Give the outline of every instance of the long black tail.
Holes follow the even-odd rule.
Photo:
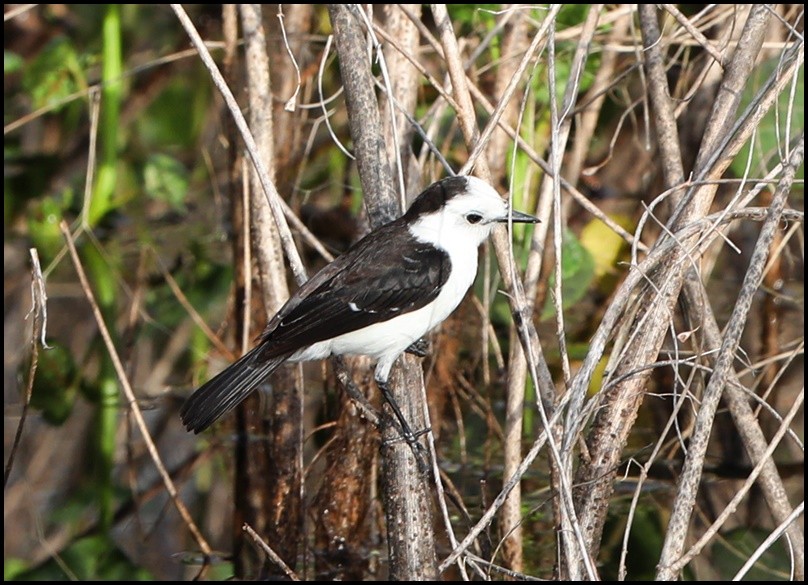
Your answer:
[[[188,430],[198,434],[222,416],[234,408],[242,401],[266,378],[285,361],[288,354],[267,360],[258,354],[264,348],[259,345],[251,350],[199,388],[186,400],[181,409],[180,414],[183,423]]]

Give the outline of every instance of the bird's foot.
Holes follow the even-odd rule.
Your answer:
[[[418,357],[426,357],[429,353],[431,349],[431,345],[427,338],[423,337],[417,340],[410,345],[406,350],[405,348],[405,353],[409,353]]]
[[[403,441],[409,445],[422,451],[425,451],[425,447],[419,442],[420,438],[432,431],[429,427],[416,432],[412,432],[408,430],[404,430],[400,428],[400,423],[391,417],[390,420],[395,422],[395,426],[399,426],[400,436],[392,438],[386,439],[383,443],[384,446],[392,445]]]
[[[403,441],[409,445],[417,464],[419,472],[423,475],[428,475],[430,468],[428,461],[428,452],[425,446],[418,439],[432,431],[429,427],[413,433],[399,428],[400,436],[387,439],[382,442],[383,446],[387,447]],[[401,426],[398,423],[394,426]]]

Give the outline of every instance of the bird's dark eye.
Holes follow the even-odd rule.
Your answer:
[[[480,222],[483,218],[480,214],[474,213],[468,213],[470,214],[466,215],[466,220],[471,224],[476,224]]]

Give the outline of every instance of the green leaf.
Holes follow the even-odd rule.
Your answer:
[[[580,241],[582,246],[587,249],[594,259],[595,275],[598,279],[616,272],[618,261],[628,247],[627,242],[618,234],[599,219],[594,218],[581,231]],[[611,218],[619,225],[628,230],[632,229],[630,217],[616,215]]]
[[[447,11],[453,23],[458,34],[469,34],[472,30],[481,31],[489,30],[495,24],[498,17],[492,12],[501,10],[502,5],[498,4],[447,4]]]
[[[23,574],[27,570],[28,566],[26,562],[22,559],[16,558],[7,558],[4,562],[4,581],[19,580],[19,575]]]
[[[712,566],[718,572],[720,580],[731,580],[752,554],[768,535],[769,531],[753,528],[737,528],[724,535],[722,539],[716,540],[712,548]],[[745,574],[744,581],[756,581],[789,580],[790,569],[791,565],[789,556],[782,543],[777,542],[766,550],[750,570]]]
[[[21,571],[18,565],[10,568],[14,571],[13,579],[17,580],[38,581],[94,580],[110,581],[152,580],[153,576],[146,570],[133,564],[111,539],[100,535],[92,535],[75,541],[59,553],[58,560],[53,557],[36,567]],[[6,563],[6,575],[11,570]]]
[[[35,109],[56,104],[73,94],[86,88],[87,84],[80,58],[70,41],[64,37],[57,37],[50,42],[37,56],[35,60],[28,66],[24,68],[23,85],[31,95]],[[64,105],[57,107],[54,111],[60,110]]]
[[[514,209],[530,213],[536,209],[536,201],[542,176],[533,162],[521,148],[516,151],[515,158],[513,154],[513,146],[508,149],[506,169],[507,176],[512,187],[511,193],[513,200]],[[536,127],[536,131],[528,131],[528,127],[533,127],[535,122],[533,112],[528,112],[525,117],[523,128],[523,138],[530,143],[540,152],[544,147],[544,138],[546,134],[543,128]],[[526,233],[532,233],[533,226],[529,224],[518,224],[513,224],[513,232],[518,240],[523,240]]]
[[[27,214],[27,224],[30,238],[37,249],[44,263],[48,263],[62,247],[64,242],[59,226],[60,222],[72,204],[73,194],[71,190],[67,189],[59,196],[46,196],[32,203]]]
[[[37,368],[32,387],[31,406],[40,411],[44,419],[49,423],[57,426],[62,424],[69,416],[74,405],[78,387],[78,369],[68,349],[57,343],[51,343],[51,347],[39,352]]]
[[[168,203],[172,208],[178,211],[185,211],[185,200],[189,184],[188,171],[178,160],[168,155],[158,153],[150,155],[145,165],[143,175],[145,191],[151,198]]]
[[[595,262],[591,254],[580,242],[572,231],[565,229],[562,241],[562,256],[561,263],[562,285],[562,308],[567,309],[573,305],[585,295],[590,285],[595,278]],[[550,276],[548,287],[549,291],[541,316],[542,320],[549,319],[555,315],[555,306],[552,296],[556,280],[555,271]]]
[[[189,303],[202,314],[206,314],[210,311],[216,311],[218,316],[231,290],[233,279],[232,264],[219,262],[210,257],[210,247],[197,242],[189,245],[186,251],[186,259],[182,268],[171,272],[177,284],[185,293]],[[188,318],[188,312],[176,300],[176,296],[165,282],[161,281],[159,285],[153,287],[147,292],[146,300],[148,311],[163,327],[174,328]]]
[[[664,510],[658,505],[641,502],[635,507],[627,549],[626,563],[627,581],[653,581],[656,569],[656,561],[659,557],[663,546],[665,530]],[[627,522],[629,515],[630,498],[624,495],[614,500],[607,517],[603,532],[601,554],[601,576],[604,581],[616,581],[619,573],[619,566]],[[644,492],[656,489],[651,485],[645,484]]]
[[[135,122],[134,126],[142,148],[153,149],[170,147],[179,149],[196,148],[196,141],[206,120],[211,95],[204,85],[193,79],[189,80],[184,78],[169,83],[161,93],[152,101]],[[199,89],[200,84],[204,89]],[[200,78],[203,72],[199,72]]]
[[[770,167],[779,162],[782,153],[782,146],[786,144],[804,128],[804,68],[800,68],[792,104],[789,85],[778,98],[776,106],[769,111],[760,123],[752,144],[751,162],[749,157],[750,143],[747,142],[733,161],[731,168],[738,177],[748,174],[753,178],[766,175]],[[755,72],[746,87],[741,104],[744,109],[750,104],[766,80],[780,65],[779,60],[773,59],[762,64]],[[804,163],[800,168],[796,178],[800,180],[804,180]],[[789,114],[791,136],[786,135]],[[748,164],[752,166],[746,171]]]
[[[4,50],[4,74],[9,74],[14,73],[22,69],[23,64],[23,60],[20,56],[15,53],[10,51]]]

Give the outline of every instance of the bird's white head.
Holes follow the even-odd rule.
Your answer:
[[[445,249],[454,245],[469,247],[479,246],[491,233],[497,223],[506,223],[510,218],[513,222],[526,223],[534,223],[538,221],[535,217],[516,211],[509,212],[507,203],[491,185],[481,179],[471,176],[457,176],[443,179],[431,185],[414,200],[404,217],[409,229],[419,240],[431,243]]]

